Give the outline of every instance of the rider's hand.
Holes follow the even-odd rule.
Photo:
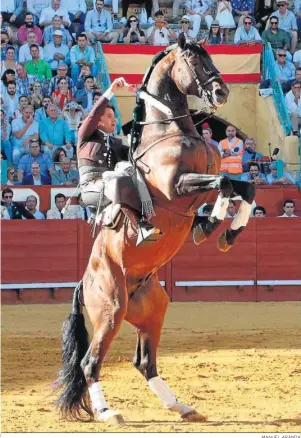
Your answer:
[[[122,77],[115,79],[112,84],[111,83],[110,90],[114,93],[116,93],[117,90],[125,87],[129,87],[129,84],[125,81],[126,80]]]

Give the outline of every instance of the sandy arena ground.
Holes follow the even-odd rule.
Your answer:
[[[135,346],[135,333],[129,325],[124,324],[118,337],[113,344],[103,369],[103,386],[111,407],[120,410],[127,422],[122,428],[93,422],[89,423],[69,422],[61,420],[53,405],[55,397],[50,387],[60,366],[60,330],[63,321],[71,309],[71,305],[20,305],[2,306],[2,432],[9,432],[131,432],[295,432],[300,430],[301,370],[300,348],[301,344],[301,302],[285,303],[174,303],[170,305],[166,319],[159,354],[159,371],[177,395],[180,400],[193,406],[209,417],[207,423],[182,423],[177,415],[163,409],[157,399],[148,388],[144,380],[131,364]]]

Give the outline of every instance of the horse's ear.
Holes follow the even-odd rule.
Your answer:
[[[186,42],[186,38],[184,33],[183,32],[181,33],[180,34],[178,38],[178,45],[182,51],[184,49]]]
[[[207,39],[207,37],[206,37],[202,39],[198,41],[197,40],[197,45],[201,46],[206,43]]]

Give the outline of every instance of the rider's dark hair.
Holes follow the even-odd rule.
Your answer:
[[[113,104],[112,103],[108,103],[106,106],[106,108],[112,109],[115,114],[115,108]]]

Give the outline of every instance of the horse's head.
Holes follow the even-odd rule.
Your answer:
[[[185,39],[185,34],[181,33],[178,39],[178,46],[174,64],[171,72],[171,76],[176,85],[181,92],[186,95],[194,95],[201,98],[211,107],[215,108],[223,105],[226,103],[229,91],[220,76],[219,72],[214,65],[212,59],[204,48],[200,45]]]

